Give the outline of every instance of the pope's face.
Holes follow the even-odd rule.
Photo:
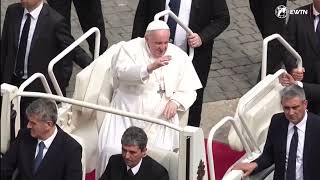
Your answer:
[[[303,118],[306,110],[307,108],[307,102],[306,100],[302,100],[298,97],[293,97],[295,98],[285,98],[281,100],[282,108],[283,106],[284,113],[287,119],[294,124],[298,124]]]
[[[167,49],[169,41],[170,35],[170,31],[168,30],[153,30],[155,31],[151,31],[147,36],[146,34],[145,38],[151,53],[154,58],[157,58],[162,57],[165,53]]]
[[[137,145],[122,145],[122,155],[124,162],[125,160],[126,165],[132,168],[133,167],[135,167],[146,154],[146,150],[148,149],[144,148],[142,151]]]

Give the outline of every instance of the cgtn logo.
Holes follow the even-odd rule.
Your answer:
[[[298,9],[288,9],[287,7],[283,5],[280,5],[276,7],[275,11],[275,15],[279,18],[285,18],[289,15],[287,14],[308,14],[308,10]]]

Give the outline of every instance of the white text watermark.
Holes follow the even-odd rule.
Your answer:
[[[276,7],[275,11],[275,15],[279,18],[286,18],[290,13],[290,15],[292,14],[296,14],[296,15],[298,14],[303,15],[308,14],[308,10],[298,9],[289,9],[285,6],[284,5],[280,5]]]

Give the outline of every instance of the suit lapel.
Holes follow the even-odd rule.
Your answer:
[[[313,131],[312,124],[312,117],[311,119],[309,114],[308,113],[307,123],[306,121],[305,137],[303,151],[303,169],[304,175],[307,175],[307,173],[306,173],[308,168],[307,165],[310,160],[312,161],[312,160],[308,158],[311,156],[307,156],[311,154],[311,144],[313,143],[310,143],[312,138],[312,129]],[[305,179],[308,179],[308,177],[305,177]]]
[[[111,177],[117,179],[121,180],[126,178],[127,176],[127,168],[125,162],[122,157],[121,158],[120,168],[119,166],[120,170],[120,173],[116,175],[118,175],[118,177],[117,178],[113,177]],[[123,155],[119,155],[121,156]]]
[[[159,6],[157,6],[161,8],[161,10],[165,10],[166,8],[166,0],[160,0],[159,2]],[[157,11],[156,13],[158,13]]]
[[[280,160],[279,163],[280,161],[280,166],[284,168],[281,168],[281,171],[282,169],[284,174],[285,170],[286,154],[287,140],[288,128],[289,122],[286,118],[285,120],[282,124],[281,129],[279,129],[280,135],[279,142],[280,140],[280,156],[278,156],[282,158]]]
[[[46,26],[45,23],[46,25],[46,17],[48,14],[48,8],[47,3],[46,5],[44,2],[43,7],[39,15],[36,26],[35,27],[35,28],[32,39],[30,48],[30,52],[33,52],[32,51],[32,50],[38,39],[43,30]],[[31,53],[28,55],[30,56]]]
[[[147,167],[148,169],[147,164],[148,156],[144,157],[142,160],[141,165],[139,169],[139,170],[136,175],[135,174],[136,179],[146,179],[147,175],[148,172],[149,174]]]
[[[320,51],[318,47],[317,46],[317,40],[316,40],[317,38],[316,33],[314,29],[314,23],[312,4],[310,4],[308,9],[308,13],[307,17],[306,24],[307,27],[305,27],[307,31],[309,39],[309,40],[311,43],[311,45],[313,49],[316,53],[316,54],[320,54]]]
[[[50,167],[50,161],[51,163],[55,161],[57,157],[62,156],[59,154],[64,152],[61,152],[62,140],[62,135],[63,137],[61,130],[58,126],[56,126],[58,129],[57,135],[56,136],[52,142],[43,159],[41,162],[36,174],[40,172],[44,173],[46,172],[42,170],[45,169],[51,169],[49,168],[53,166],[51,165]]]
[[[189,22],[189,26],[191,29],[195,29],[193,27],[196,21],[196,17],[195,14],[199,14],[200,13],[196,13],[199,11],[200,7],[200,3],[199,1],[201,0],[192,0],[190,13]]]
[[[35,154],[37,144],[37,140],[33,138],[30,136],[29,142],[28,140],[22,147],[24,150],[25,155],[21,157],[23,157],[24,158],[22,162],[24,167],[27,170],[25,171],[29,176],[29,177],[33,177],[33,169]],[[32,179],[34,178],[30,178]]]
[[[20,6],[16,12],[16,14],[13,20],[14,28],[14,46],[15,46],[17,50],[18,48],[19,40],[20,32],[22,17],[23,19],[24,8]]]

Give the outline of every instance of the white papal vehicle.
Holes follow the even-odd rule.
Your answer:
[[[111,59],[118,51],[123,41],[110,47],[106,52],[99,56],[100,33],[97,28],[92,28],[52,60],[48,67],[50,81],[38,72],[34,74],[18,87],[8,84],[1,84],[2,105],[1,110],[1,153],[4,154],[9,149],[11,132],[17,134],[20,127],[20,97],[39,97],[51,99],[61,102],[58,110],[59,114],[57,124],[65,131],[72,135],[83,147],[82,161],[83,167],[83,179],[91,180],[95,179],[85,176],[95,171],[96,165],[101,159],[97,159],[98,149],[98,134],[106,112],[163,125],[173,129],[179,132],[179,147],[176,152],[157,149],[148,149],[148,154],[163,165],[168,170],[170,180],[179,180],[216,179],[216,172],[221,166],[218,160],[215,164],[213,153],[219,149],[212,149],[213,138],[216,132],[221,128],[224,123],[231,123],[231,130],[223,133],[228,134],[228,142],[226,146],[244,152],[236,162],[249,162],[261,154],[265,140],[271,116],[275,113],[281,111],[279,96],[279,91],[283,88],[278,81],[278,77],[286,70],[280,70],[274,74],[265,77],[267,45],[270,40],[277,39],[298,59],[300,68],[302,65],[301,58],[279,34],[272,35],[263,41],[262,81],[245,94],[240,100],[234,117],[225,117],[211,129],[206,146],[202,129],[186,125],[188,112],[179,114],[181,121],[179,127],[162,120],[115,109],[109,107],[112,95],[112,78],[110,74]],[[73,97],[69,98],[63,96],[54,74],[53,67],[63,57],[93,33],[96,35],[94,61],[87,67],[77,74]],[[242,179],[243,172],[235,170],[231,170],[233,162],[223,171],[223,175],[217,179],[236,180]],[[36,79],[40,79],[46,91],[45,93],[24,91],[24,89]],[[255,176],[247,177],[251,179],[272,179],[273,167]],[[179,21],[171,11],[166,10],[157,14],[155,20],[165,15],[171,15],[189,34],[191,30]],[[47,81],[52,82],[58,95],[53,95]],[[12,110],[16,111],[17,116],[11,121]],[[193,57],[193,49],[189,50],[190,61]],[[228,154],[222,154],[223,157],[228,157]],[[206,166],[202,169],[201,163]]]

